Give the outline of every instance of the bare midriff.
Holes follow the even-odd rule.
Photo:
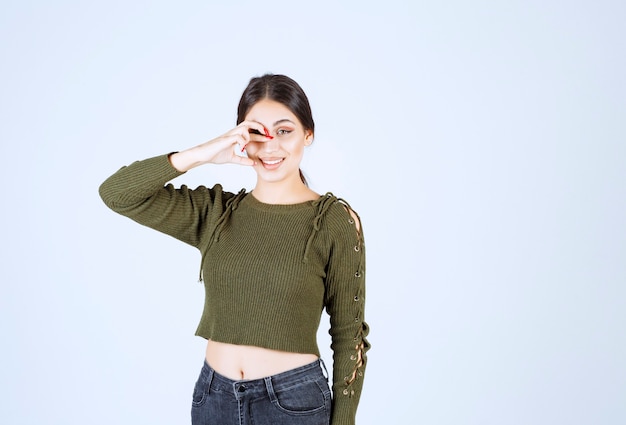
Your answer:
[[[311,354],[294,353],[274,350],[259,347],[230,344],[209,340],[207,344],[206,359],[207,363],[218,373],[233,380],[246,380],[263,378],[287,371],[316,361],[318,356]]]

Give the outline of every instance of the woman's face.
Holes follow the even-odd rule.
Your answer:
[[[263,99],[255,104],[249,111],[245,118],[246,121],[252,121],[262,124],[274,138],[270,140],[260,136],[251,135],[251,142],[246,145],[246,151],[249,158],[253,159],[257,163],[254,167],[260,180],[271,182],[277,182],[294,179],[300,180],[299,169],[305,147],[311,143],[313,135],[310,130],[305,130],[299,120],[287,107],[280,103],[269,99]]]

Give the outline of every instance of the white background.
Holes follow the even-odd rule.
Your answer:
[[[9,1],[0,5],[2,234],[0,313],[0,422],[7,424],[188,424],[192,388],[202,363],[204,341],[193,335],[203,304],[203,287],[196,283],[200,257],[195,250],[110,212],[99,199],[97,187],[110,173],[135,160],[189,147],[219,135],[234,126],[238,99],[250,77],[268,72],[287,74],[297,80],[309,94],[317,126],[316,139],[302,165],[315,190],[345,197],[362,216],[368,252],[368,294],[366,318],[371,326],[369,364],[358,424],[622,424],[626,422],[626,166],[626,7],[622,1],[386,1],[382,2],[210,1],[58,1]],[[192,186],[222,182],[229,191],[253,187],[255,174],[248,168],[227,166],[196,169],[175,181]],[[327,363],[331,361],[324,328],[319,337]]]

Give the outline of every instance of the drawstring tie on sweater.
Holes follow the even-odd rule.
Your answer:
[[[236,210],[240,202],[246,194],[246,189],[241,189],[235,196],[227,200],[224,207],[224,210],[218,220],[208,241],[208,243],[202,255],[200,266],[199,278],[199,282],[202,282],[203,278],[203,274],[202,272],[205,259],[210,248],[214,242],[218,242],[222,231],[227,223],[233,211]]]
[[[313,220],[313,227],[310,234],[306,244],[304,253],[303,258],[303,262],[306,263],[308,262],[308,254],[314,238],[317,233],[320,229],[321,221],[325,214],[328,210],[334,203],[338,201],[338,198],[328,191],[326,194],[313,202],[313,206],[317,206],[316,214]]]

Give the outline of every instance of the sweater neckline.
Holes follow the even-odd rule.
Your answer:
[[[265,203],[256,199],[250,191],[242,200],[242,204],[246,204],[251,207],[255,209],[264,211],[281,212],[287,212],[304,209],[311,208],[325,196],[322,195],[318,198],[314,200],[310,200],[291,204],[275,204]]]

